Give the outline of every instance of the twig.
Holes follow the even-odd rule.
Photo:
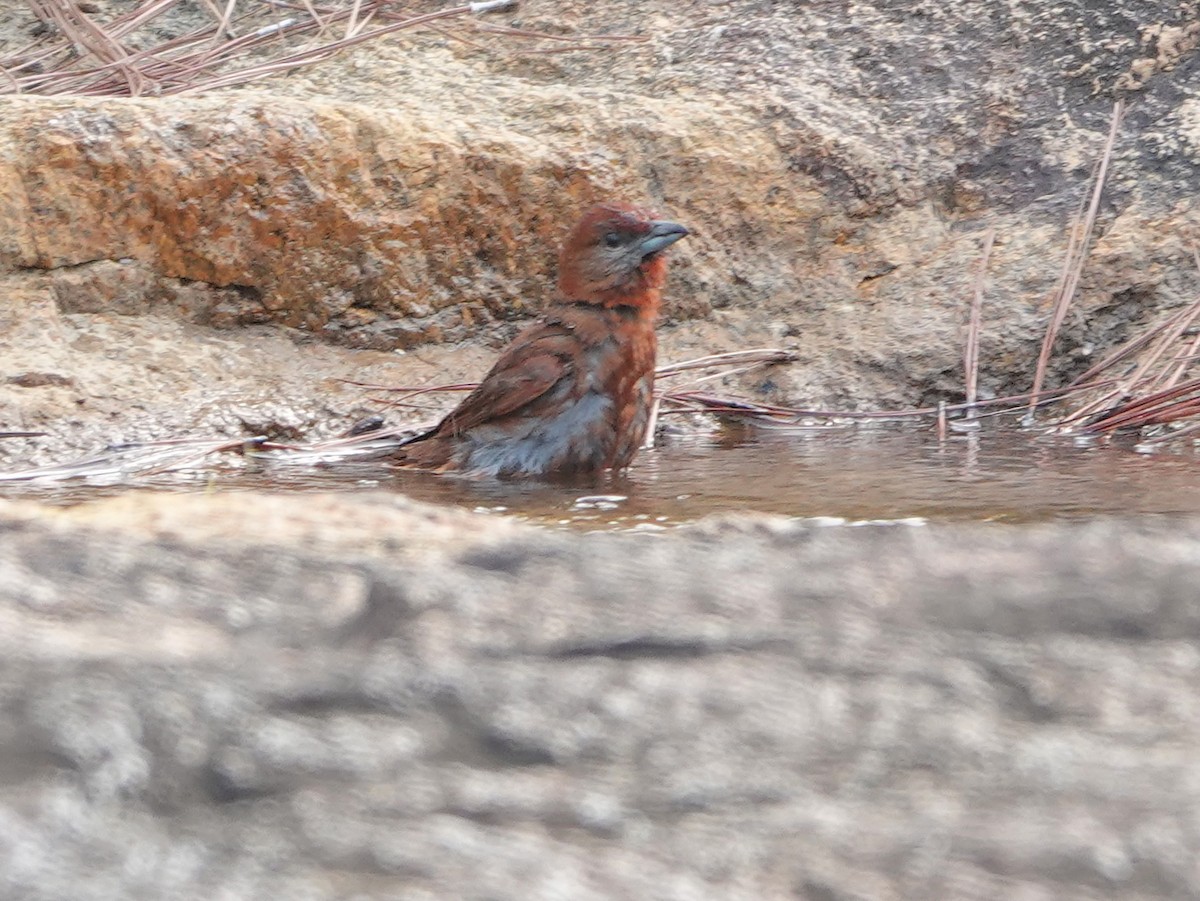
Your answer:
[[[510,8],[516,5],[517,0],[476,0],[469,4],[471,14],[478,14]]]
[[[1123,100],[1118,100],[1114,106],[1108,136],[1095,175],[1091,198],[1081,229],[1077,216],[1072,231],[1059,288],[1056,293],[1051,320],[1044,337],[1036,368],[1031,395],[1036,396],[1041,392],[1053,346],[1078,287],[1089,250],[1103,192],[1124,109]],[[1034,405],[1031,400],[1027,414],[1033,415]]]
[[[1163,331],[1170,327],[1184,315],[1187,311],[1177,311],[1169,316],[1162,322],[1131,339],[1123,345],[1110,353],[1079,376],[1070,383],[1071,387],[1085,386],[1097,376],[1109,369],[1119,362],[1127,359],[1150,343]]]
[[[965,414],[967,418],[973,418],[977,396],[981,315],[985,279],[989,260],[995,237],[995,230],[992,226],[986,233],[976,276],[970,312],[970,317],[964,357],[967,408]]]
[[[319,40],[324,38],[329,26],[317,11],[310,0],[301,0],[305,10],[312,18],[317,25],[317,32],[316,36]]]
[[[1178,400],[1193,392],[1200,391],[1200,379],[1194,379],[1181,385],[1140,398],[1113,411],[1101,419],[1087,425],[1084,430],[1094,432],[1102,432],[1174,420],[1182,417],[1175,415],[1161,419],[1158,415],[1173,408]],[[1187,405],[1200,403],[1199,399],[1191,399],[1182,402]]]
[[[591,34],[575,36],[554,34],[491,24],[480,23],[475,26],[478,31],[514,37],[570,43],[585,41],[589,43],[644,43],[651,40],[650,36],[622,34]]]
[[[353,0],[348,21],[345,32],[345,38],[351,38],[357,35],[361,31],[358,22],[362,4],[362,0]]]
[[[374,391],[382,391],[402,393],[414,396],[418,394],[440,392],[470,391],[477,387],[479,383],[462,383],[428,386],[390,386],[380,385],[339,378],[334,380],[341,383]]]
[[[469,6],[459,6],[402,20],[332,42],[292,54],[270,62],[248,67],[198,83],[180,85],[162,93],[187,93],[244,83],[267,75],[290,70],[300,66],[328,59],[346,49],[382,36],[437,20],[462,16],[469,12]],[[300,23],[310,27],[312,23]]]
[[[1185,357],[1179,361],[1173,373],[1169,375],[1163,387],[1170,388],[1174,386],[1186,371],[1193,358],[1200,350],[1200,334],[1199,332],[1188,346]],[[1198,270],[1200,270],[1200,249],[1193,245],[1193,257]],[[1200,298],[1193,307],[1200,312]]]
[[[1190,437],[1200,432],[1200,422],[1195,422],[1191,424],[1169,432],[1169,433],[1142,440],[1142,445],[1157,446],[1169,442],[1173,442],[1183,438]]]
[[[1183,354],[1166,355],[1200,316],[1200,298],[1193,305],[1169,318],[1164,325],[1151,330],[1158,338],[1132,374],[1122,380],[1120,391],[1106,393],[1079,410],[1060,425],[1068,427],[1082,421],[1084,431],[1099,433],[1169,423],[1200,414],[1200,378],[1180,383],[1200,348],[1200,335],[1194,336],[1187,345]],[[1096,418],[1091,415],[1096,409],[1105,409],[1104,413]],[[1156,366],[1161,370],[1155,377],[1150,374]],[[1182,430],[1170,436],[1178,437]]]
[[[661,378],[671,376],[681,372],[697,369],[704,369],[729,365],[739,365],[753,363],[780,363],[793,362],[798,358],[796,354],[787,350],[772,348],[761,348],[708,355],[676,363],[662,365],[656,369],[656,377]]]
[[[217,7],[214,0],[200,0],[209,11],[218,24],[213,35],[213,43],[219,43],[222,39],[235,36],[229,27],[229,23],[233,13],[237,0],[228,0],[224,13]]]
[[[215,453],[244,449],[247,445],[258,445],[266,440],[263,436],[246,438],[186,439],[130,444],[107,448],[101,455],[65,464],[57,464],[23,471],[0,473],[0,482],[47,481],[59,481],[84,478],[125,478],[136,475],[146,476],[186,468]]]
[[[803,418],[841,419],[883,421],[926,418],[938,414],[938,406],[904,410],[848,411],[798,408],[761,404],[741,398],[712,395],[691,391],[669,391],[664,393],[664,400],[701,407],[710,412],[747,415],[795,425]],[[1018,411],[1032,396],[1024,393],[976,402],[976,408],[987,406],[998,408],[992,415],[1001,415]],[[1034,400],[1038,404],[1045,404],[1085,390],[1065,388],[1043,392],[1042,396]],[[966,404],[945,404],[946,413],[964,412]]]
[[[102,63],[113,64],[120,70],[128,85],[130,96],[139,96],[144,92],[146,85],[145,79],[135,66],[128,65],[128,52],[120,43],[92,21],[87,14],[81,11],[73,0],[28,0],[32,9],[46,21],[53,22],[79,50],[88,52]]]
[[[513,0],[484,0],[416,15],[393,9],[397,0],[351,0],[336,8],[310,0],[260,0],[258,8],[293,9],[300,14],[285,21],[256,26],[247,5],[233,0],[203,0],[216,23],[140,51],[127,50],[120,42],[130,33],[184,0],[147,0],[102,27],[80,12],[75,0],[27,0],[36,14],[56,26],[56,31],[0,59],[0,94],[76,94],[94,96],[183,93],[236,85],[328,59],[349,48],[412,27],[436,27],[436,23],[453,19],[476,19],[479,15],[511,7]],[[615,43],[624,36],[554,36],[548,39],[564,41],[567,49],[593,49],[603,43]],[[284,39],[315,34],[317,45],[280,52]],[[267,58],[230,70],[229,64],[250,53],[263,53]],[[448,31],[447,35],[483,50],[492,47]],[[341,38],[327,38],[334,23],[344,27]],[[86,51],[88,59],[82,66],[80,52]]]
[[[661,396],[656,395],[653,399],[651,404],[645,436],[642,447],[644,449],[652,449],[655,445],[655,434],[662,400]]]

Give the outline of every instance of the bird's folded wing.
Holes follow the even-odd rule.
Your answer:
[[[568,358],[557,345],[562,341],[561,337],[549,338],[516,346],[499,360],[480,385],[451,413],[446,417],[435,431],[438,436],[461,434],[487,422],[496,420],[513,414],[542,396],[572,370]]]

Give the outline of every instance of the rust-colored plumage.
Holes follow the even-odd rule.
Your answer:
[[[645,437],[651,410],[656,352],[655,324],[667,268],[663,250],[689,233],[682,225],[657,219],[648,211],[621,203],[604,203],[589,209],[567,238],[559,259],[558,298],[540,318],[509,345],[479,386],[433,429],[407,442],[395,454],[402,466],[497,477],[557,477],[590,476],[628,466]]]

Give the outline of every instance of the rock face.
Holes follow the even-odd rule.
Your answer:
[[[0,895],[28,899],[231,898],[695,899],[1053,897],[1183,898],[1198,894],[1195,758],[1200,746],[1200,714],[1190,701],[1200,665],[1200,529],[1195,525],[1103,522],[1085,526],[829,529],[771,521],[714,523],[669,534],[572,537],[372,496],[228,496],[119,499],[56,514],[8,503],[0,511]]]
[[[1200,524],[1157,521],[1035,526],[819,528],[770,520],[728,521],[660,535],[564,536],[364,493],[356,496],[138,496],[65,509],[0,502],[0,897],[50,901],[147,898],[636,899],[1179,898],[1200,896],[1197,670],[1200,665]],[[499,21],[533,31],[641,35],[597,51],[522,55],[492,34],[488,53],[437,34],[376,43],[319,68],[220,95],[131,101],[7,96],[0,106],[0,430],[44,429],[47,438],[0,440],[0,463],[23,467],[112,442],[203,433],[297,438],[336,431],[381,405],[349,384],[445,384],[475,377],[551,288],[557,243],[582,205],[613,195],[655,204],[695,230],[675,255],[662,348],[668,360],[768,344],[795,348],[797,363],[727,382],[730,388],[808,405],[889,407],[960,395],[961,329],[984,231],[997,230],[986,295],[981,386],[997,394],[1026,389],[1068,233],[1118,95],[1129,101],[1092,254],[1051,377],[1062,377],[1195,294],[1200,158],[1197,0],[1049,4],[976,0],[844,3],[528,0]]]
[[[622,196],[652,202],[694,227],[696,239],[680,249],[669,295],[667,351],[679,355],[775,342],[799,348],[799,363],[739,386],[790,401],[878,407],[960,395],[961,327],[985,228],[998,232],[986,300],[982,382],[985,392],[1025,390],[1073,215],[1104,139],[1114,98],[1130,99],[1094,249],[1055,368],[1061,376],[1196,293],[1191,249],[1200,227],[1193,187],[1200,175],[1196,2],[1129,0],[1097,7],[1041,4],[1000,8],[983,0],[860,3],[848,8],[745,0],[727,3],[634,2],[606,4],[526,0],[515,14],[490,20],[554,32],[638,34],[648,41],[555,56],[523,56],[493,35],[493,54],[435,36],[367,46],[349,58],[245,91],[142,101],[9,98],[0,113],[0,292],[20,290],[5,272],[34,273],[64,313],[91,316],[159,311],[219,329],[269,322],[350,347],[386,350],[475,337],[536,310],[550,291],[557,244],[579,207],[599,197]],[[29,394],[7,392],[0,410],[14,423],[28,412]],[[53,373],[78,382],[79,374],[63,363]]]

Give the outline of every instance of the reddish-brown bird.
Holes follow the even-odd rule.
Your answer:
[[[662,251],[689,233],[681,224],[657,219],[650,211],[622,203],[605,203],[590,208],[569,235],[559,257],[558,297],[534,324],[521,333],[505,350],[479,386],[433,429],[405,443],[395,457],[404,466],[503,478],[591,476],[627,467],[642,444],[650,417],[656,357],[655,324],[668,265]]]

